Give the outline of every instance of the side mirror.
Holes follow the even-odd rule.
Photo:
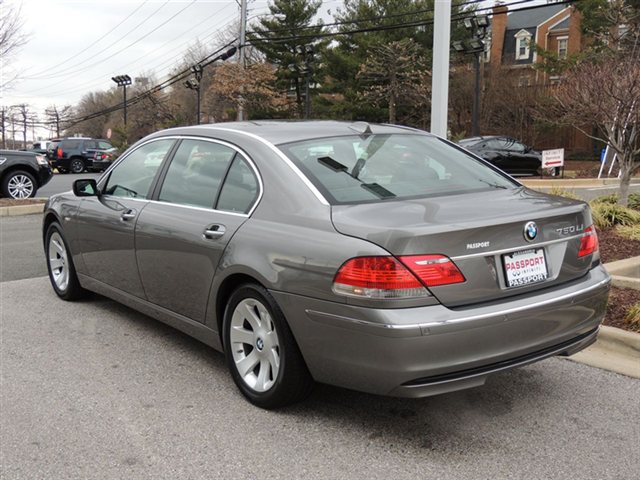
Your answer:
[[[96,180],[94,179],[80,179],[73,182],[73,192],[76,196],[81,197],[100,196]]]

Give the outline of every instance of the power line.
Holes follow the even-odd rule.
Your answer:
[[[247,44],[256,45],[261,43],[282,42],[297,40],[327,38],[380,31],[393,30],[406,28],[426,26],[434,23],[433,19],[427,19],[423,20],[418,20],[411,22],[407,22],[364,28],[332,32],[327,32],[309,35],[293,35],[282,37],[276,37],[250,40]],[[451,21],[461,20],[472,17],[479,12],[488,12],[492,11],[493,7],[486,7],[474,11],[473,15],[469,15],[467,11],[451,17]],[[541,4],[509,11],[512,12],[522,11],[546,7],[549,5]],[[581,0],[565,0],[554,2],[555,5],[574,3]],[[530,0],[520,0],[509,5],[514,5],[531,2]]]
[[[167,0],[162,4],[148,16],[121,37],[107,46],[103,48],[93,55],[94,57],[106,51],[114,45],[118,43],[128,36],[131,33],[137,30],[141,26],[156,15],[162,8],[168,4],[170,0]],[[44,79],[59,78],[62,76],[66,76],[75,72],[68,72],[64,74],[59,74],[43,75],[31,77],[25,77],[25,79],[29,79],[36,80]],[[90,60],[90,57],[71,66],[70,68],[77,67]]]
[[[83,91],[92,86],[98,86],[103,83],[108,74],[104,74],[85,83],[76,86],[72,89],[67,89],[50,92],[49,88],[57,86],[65,82],[60,82],[35,90],[36,93],[44,90],[50,96],[55,96]],[[155,50],[161,51],[164,46],[174,42],[185,33],[193,32],[193,29],[204,23],[212,17],[217,15],[231,4],[227,4],[221,9],[204,19],[196,25],[189,27],[189,30],[180,35],[169,40]],[[172,56],[170,59],[165,58],[159,63],[153,66],[145,67],[149,70],[159,69],[164,70],[164,65],[170,62],[175,62],[175,57]],[[184,53],[188,51],[192,42],[192,38],[181,44],[176,48],[170,49],[168,52],[180,50]],[[143,59],[148,57],[148,55],[144,55],[120,66],[114,70],[123,70],[127,67],[138,62]],[[225,28],[229,25],[231,16],[227,16],[223,21],[225,22],[221,28]],[[218,31],[214,31],[202,38],[203,41],[219,33]]]
[[[57,70],[57,69],[71,60],[76,58],[88,50],[117,29],[117,28],[123,24],[139,10],[150,0],[144,0],[144,2],[137,7],[128,15],[116,25],[103,35],[90,44],[79,52],[69,57],[56,65],[52,70]],[[32,75],[34,76],[25,78],[33,78],[37,77],[46,72],[49,73],[47,70],[43,70]]]

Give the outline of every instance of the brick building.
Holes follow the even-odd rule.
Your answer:
[[[501,70],[505,79],[520,87],[550,87],[559,80],[558,76],[550,75],[535,66],[544,60],[537,52],[536,47],[555,53],[560,59],[579,52],[585,44],[581,29],[581,16],[579,11],[570,5],[553,3],[535,8],[523,9],[509,13],[508,7],[498,3],[493,8],[489,45],[485,58],[492,71]],[[561,146],[572,152],[588,153],[593,151],[593,141],[573,128],[565,128],[540,138],[541,148]]]

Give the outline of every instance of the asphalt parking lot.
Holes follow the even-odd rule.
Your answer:
[[[378,397],[320,385],[307,402],[279,412],[262,411],[248,404],[238,393],[226,369],[222,355],[171,328],[97,295],[78,303],[63,302],[54,295],[46,277],[39,230],[40,215],[0,218],[2,282],[0,286],[0,463],[0,478],[93,478],[98,479],[199,478],[492,479],[513,478],[638,479],[640,432],[640,381],[561,359],[554,359],[491,377],[485,387],[418,400]]]

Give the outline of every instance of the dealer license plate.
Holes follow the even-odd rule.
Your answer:
[[[503,263],[508,287],[515,287],[527,285],[543,281],[547,279],[548,273],[543,249],[533,249],[531,250],[521,251],[503,255]]]

